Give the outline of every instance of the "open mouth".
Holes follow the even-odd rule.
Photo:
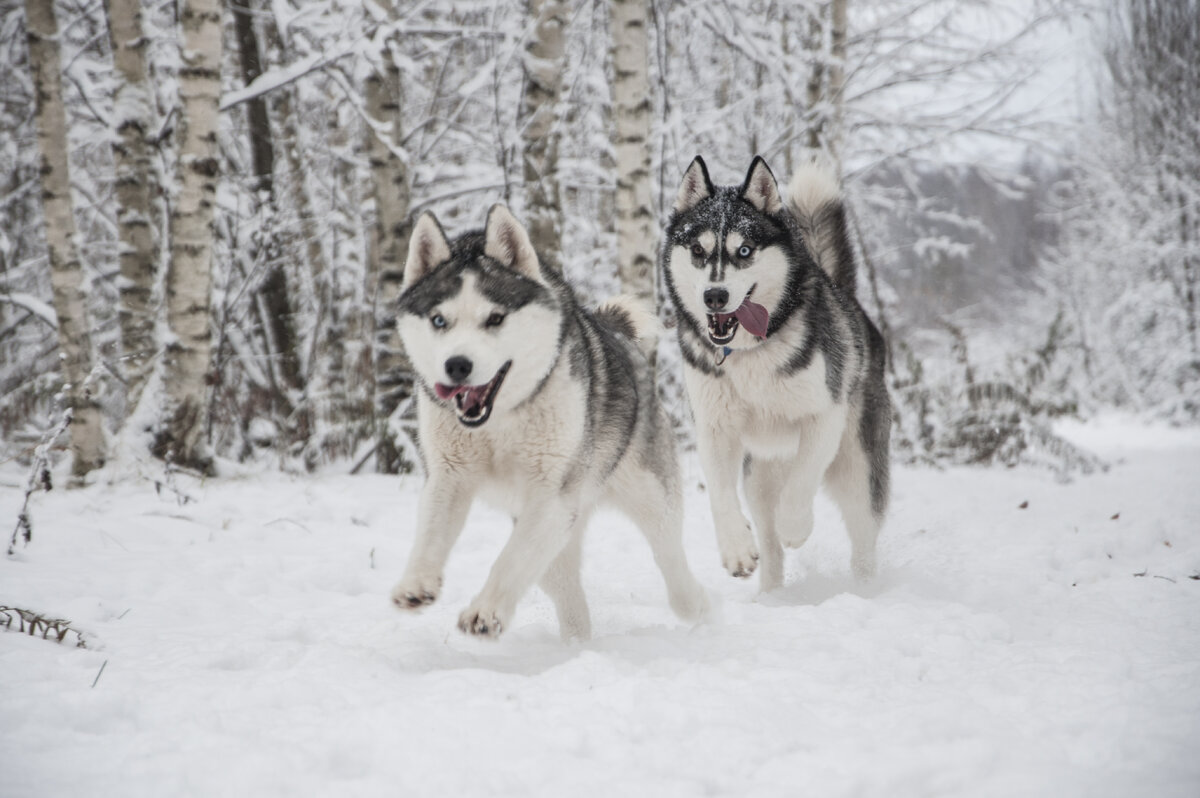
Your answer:
[[[454,400],[457,417],[462,424],[469,427],[479,427],[489,418],[496,396],[512,363],[511,359],[504,364],[490,381],[482,385],[450,385],[438,383],[434,386],[436,394],[441,398]]]
[[[769,313],[765,307],[750,300],[755,285],[747,294],[741,305],[732,313],[707,314],[709,337],[713,344],[722,346],[732,341],[739,327],[743,327],[754,336],[761,339],[766,337],[769,320]]]

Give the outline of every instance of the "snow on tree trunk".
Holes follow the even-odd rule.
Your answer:
[[[835,163],[840,163],[842,142],[847,46],[847,0],[829,0],[809,9],[809,22],[804,47],[812,61],[805,89],[807,133],[806,146],[811,152],[821,152]]]
[[[72,475],[79,479],[105,462],[105,447],[100,408],[89,388],[92,359],[90,332],[87,319],[83,269],[77,246],[68,168],[66,118],[62,95],[62,73],[57,24],[52,3],[45,0],[26,0],[27,34],[30,64],[33,77],[47,246],[54,306],[58,322],[58,339],[66,404],[72,411],[71,425]]]
[[[113,142],[118,231],[120,245],[119,264],[121,280],[119,285],[122,370],[128,392],[127,410],[132,411],[141,395],[157,346],[155,335],[156,310],[153,296],[158,258],[157,224],[158,210],[154,204],[158,183],[152,148],[146,138],[153,122],[151,93],[147,81],[146,58],[147,41],[143,34],[141,0],[109,0],[110,37],[117,76],[113,121],[117,135]]]
[[[533,26],[526,48],[524,63],[524,90],[519,120],[524,148],[523,157],[523,177],[525,189],[524,217],[531,241],[545,263],[556,270],[562,270],[561,235],[561,211],[558,182],[558,107],[564,63],[565,37],[568,9],[564,0],[528,0],[528,14]]]
[[[832,0],[830,16],[830,62],[828,72],[828,83],[826,100],[829,106],[826,139],[826,145],[831,159],[840,167],[842,148],[844,104],[848,0]]]
[[[255,180],[253,191],[260,232],[255,238],[251,262],[263,261],[266,275],[257,291],[262,300],[254,306],[263,310],[260,314],[269,357],[268,362],[277,413],[288,429],[292,442],[305,441],[312,430],[306,406],[296,407],[304,392],[299,344],[288,276],[278,240],[275,180],[275,149],[266,101],[261,94],[246,100],[246,110],[252,162]],[[257,35],[254,28],[251,8],[243,1],[231,5],[243,83],[248,86],[263,72]]]
[[[210,292],[214,234],[213,220],[219,171],[217,136],[222,39],[220,0],[182,0],[180,12],[182,61],[178,76],[181,105],[177,128],[179,139],[179,190],[170,219],[171,257],[166,280],[167,323],[170,333],[164,360],[165,403],[162,426],[155,440],[154,453],[163,459],[208,471],[212,469],[205,428],[210,397],[208,379],[211,362]]]
[[[411,224],[411,177],[408,164],[398,154],[402,142],[401,117],[403,90],[400,74],[388,44],[384,43],[379,52],[379,64],[366,79],[365,95],[368,124],[365,134],[375,210],[375,224],[369,231],[366,282],[368,296],[374,299],[375,317],[367,320],[375,328],[374,353],[375,400],[378,425],[378,445],[376,451],[376,466],[379,471],[393,473],[407,468],[402,451],[387,423],[393,412],[412,392],[411,367],[394,325],[393,308],[400,292]],[[394,10],[388,2],[385,8],[389,17],[394,17]],[[361,340],[361,333],[348,336],[349,340]]]
[[[654,269],[657,232],[650,179],[651,157],[649,145],[651,106],[648,67],[648,0],[612,0],[613,107],[616,137],[616,225],[619,280],[623,291],[643,299],[653,305],[655,300]]]

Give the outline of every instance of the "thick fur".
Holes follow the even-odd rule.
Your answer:
[[[442,585],[444,567],[474,499],[480,495],[506,508],[515,520],[512,532],[480,592],[460,615],[458,627],[469,634],[494,637],[510,626],[519,599],[536,583],[554,600],[563,638],[590,636],[589,613],[580,580],[582,534],[595,507],[606,501],[626,513],[643,530],[666,583],[670,605],[682,619],[697,620],[708,608],[707,596],[689,569],[682,546],[682,484],[669,420],[658,401],[644,339],[653,336],[652,314],[620,298],[593,314],[581,308],[569,286],[552,270],[543,270],[523,227],[503,206],[494,206],[484,229],[448,241],[433,215],[423,215],[414,226],[398,309],[398,328],[417,375],[418,429],[427,480],[420,498],[415,540],[405,573],[391,595],[399,608],[414,609],[435,601]],[[464,417],[448,394],[456,384],[491,383],[497,374],[502,381],[483,423]]]
[[[733,576],[749,577],[762,557],[761,586],[767,591],[783,584],[783,545],[800,546],[812,532],[814,495],[822,481],[841,510],[851,540],[853,571],[862,579],[874,574],[876,541],[888,503],[891,407],[884,380],[885,352],[882,338],[855,298],[855,267],[836,179],[822,168],[808,165],[797,173],[784,199],[765,161],[756,157],[741,186],[713,186],[702,158],[697,157],[685,174],[666,233],[660,266],[679,317],[678,336],[685,365],[685,380],[696,423],[699,453],[707,484],[723,564]],[[765,338],[759,339],[740,326],[730,342],[714,345],[707,319],[714,288],[726,291],[729,301],[714,312],[732,314],[748,296],[770,312]],[[743,513],[737,491],[741,472],[757,539]]]

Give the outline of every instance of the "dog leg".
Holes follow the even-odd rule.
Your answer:
[[[857,438],[856,432],[848,428],[837,456],[826,475],[826,486],[842,514],[851,542],[851,557],[852,569],[857,579],[865,581],[874,575],[876,570],[876,543],[882,523],[882,512],[876,512],[872,505],[871,484],[871,465]]]
[[[591,639],[590,615],[581,582],[581,565],[583,534],[583,524],[576,524],[571,537],[562,551],[551,564],[539,582],[540,587],[548,594],[555,604],[561,635],[564,640],[573,638],[583,640]]]
[[[706,479],[712,513],[723,565],[732,576],[748,579],[757,566],[759,555],[748,521],[741,511],[737,490],[738,474],[742,459],[742,446],[735,434],[703,423],[697,423],[698,452]]]
[[[413,609],[435,602],[441,587],[444,568],[450,552],[462,530],[473,496],[466,479],[433,471],[429,476],[419,498],[417,532],[404,574],[392,591],[392,600],[400,608]]]
[[[832,411],[803,421],[803,429],[796,455],[792,461],[777,512],[780,535],[784,544],[791,548],[799,547],[809,538],[813,528],[813,503],[822,479],[837,453],[845,425],[845,416],[843,412]]]
[[[788,463],[756,457],[746,457],[744,486],[758,538],[761,555],[760,587],[765,593],[782,586],[784,574],[784,550],[777,531],[777,515],[782,491],[788,476]]]
[[[655,561],[664,579],[670,606],[677,616],[686,621],[696,621],[707,615],[709,608],[708,594],[695,578],[688,564],[682,541],[682,498],[678,474],[658,475],[647,469],[631,468],[609,491],[609,499],[636,524],[648,541]]]
[[[512,534],[493,566],[482,590],[461,614],[458,623],[460,630],[473,635],[498,637],[509,624],[518,602],[533,584],[538,581],[572,538],[580,533],[582,525],[577,501],[556,495],[531,496],[523,513],[516,520]]]

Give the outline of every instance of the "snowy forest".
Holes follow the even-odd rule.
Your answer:
[[[1200,0],[0,0],[0,531],[0,796],[594,796],[1195,798],[1200,790],[1200,208]],[[548,582],[526,589],[498,640],[457,631],[519,524],[486,501],[451,513],[423,499],[412,370],[394,327],[411,229],[431,210],[451,237],[481,227],[496,202],[504,202],[589,308],[618,293],[653,301],[666,331],[651,361],[679,447],[679,508],[652,506],[680,528],[682,555],[708,604],[700,618],[675,615],[659,553],[627,518],[601,507],[571,549],[591,638],[560,640]],[[784,555],[782,581],[727,570],[684,379],[675,316],[657,259],[685,169],[700,154],[718,185],[740,184],[756,154],[783,181],[813,157],[833,165],[843,182],[848,234],[858,259],[857,299],[884,335],[892,410],[890,492],[874,578],[855,578],[848,523],[825,493],[797,512],[813,534]],[[394,598],[424,526],[447,531],[454,552],[417,606]]]
[[[844,179],[870,312],[888,337],[898,456],[911,461],[1040,462],[1060,471],[1086,465],[1087,456],[1055,442],[1047,421],[1114,406],[1184,424],[1200,418],[1200,209],[1197,205],[1200,15],[1194,2],[850,0],[477,0],[447,1],[359,0],[3,0],[0,11],[0,458],[30,461],[40,445],[57,460],[69,443],[76,479],[110,461],[145,475],[165,465],[213,474],[217,462],[258,460],[301,471],[337,461],[357,470],[408,471],[411,376],[389,317],[412,219],[429,208],[457,231],[480,226],[482,209],[502,199],[528,224],[538,248],[592,303],[620,291],[663,300],[654,268],[657,240],[683,167],[700,152],[729,183],[760,153],[780,176],[813,150],[833,159]],[[662,347],[661,388],[687,442],[688,413],[679,386],[677,355]]]

